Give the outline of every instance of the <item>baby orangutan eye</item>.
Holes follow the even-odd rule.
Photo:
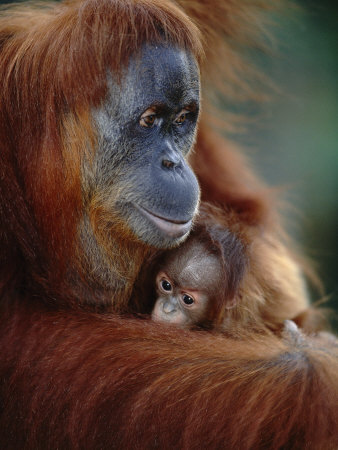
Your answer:
[[[182,298],[185,305],[189,306],[193,304],[196,301],[191,296],[187,294],[183,294]]]
[[[160,281],[160,283],[163,290],[169,292],[172,290],[172,286],[170,282],[168,280],[164,279]]]

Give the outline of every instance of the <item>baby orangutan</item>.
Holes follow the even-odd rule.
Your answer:
[[[178,248],[164,253],[156,277],[156,294],[157,298],[152,313],[152,320],[186,326],[197,325],[207,327],[214,326],[222,321],[225,310],[233,307],[236,303],[236,295],[239,284],[243,276],[246,264],[246,257],[243,245],[237,237],[229,231],[216,226],[212,226],[195,231],[184,244]]]

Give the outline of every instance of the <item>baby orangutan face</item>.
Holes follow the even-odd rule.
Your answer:
[[[176,284],[166,273],[161,271],[156,278],[156,288],[158,296],[152,314],[152,319],[156,321],[167,322],[182,325],[187,325],[197,323],[203,318],[208,299],[205,293],[200,291],[187,288]]]
[[[205,319],[207,310],[210,305],[219,288],[221,270],[220,263],[214,255],[206,254],[206,249],[201,245],[195,243],[192,245],[184,245],[182,248],[172,251],[170,256],[156,276],[156,285],[157,299],[152,314],[152,320],[180,325],[190,325],[202,323]]]

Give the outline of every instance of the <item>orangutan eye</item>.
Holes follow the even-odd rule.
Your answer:
[[[162,280],[161,281],[161,286],[164,291],[170,292],[172,290],[172,286],[170,282],[168,280],[164,279]]]
[[[182,125],[185,121],[187,117],[187,116],[190,112],[190,111],[186,109],[182,109],[179,114],[178,114],[174,120],[174,124],[178,125]]]
[[[150,108],[146,110],[141,116],[139,123],[142,127],[151,128],[157,123],[158,115],[157,117],[156,111],[152,108]]]
[[[185,305],[189,306],[193,304],[195,301],[192,297],[187,294],[183,294],[182,298]]]

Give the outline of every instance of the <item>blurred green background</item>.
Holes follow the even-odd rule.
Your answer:
[[[290,218],[288,224],[290,232],[302,246],[307,254],[315,263],[329,299],[327,305],[335,311],[331,315],[333,327],[338,331],[338,234],[338,2],[325,0],[318,2],[305,0],[298,3],[303,9],[295,15],[287,17],[278,25],[276,57],[270,58],[266,63],[266,72],[278,86],[279,92],[272,102],[260,107],[261,119],[258,126],[251,127],[250,143],[254,144],[255,150],[249,152],[257,169],[269,184],[285,187],[284,196],[294,208],[288,208],[287,214]],[[318,299],[318,293],[312,293],[313,300]]]
[[[309,0],[300,1],[301,12],[287,14],[283,19],[278,19],[276,47],[272,58],[263,58],[262,70],[275,82],[279,90],[271,103],[265,103],[258,108],[260,120],[249,127],[249,132],[243,140],[248,148],[256,169],[269,184],[285,188],[285,197],[294,208],[289,208],[287,214],[290,219],[288,225],[291,233],[315,262],[329,299],[328,306],[338,311],[338,144],[338,57],[338,0],[322,0],[321,2]],[[333,324],[338,332],[338,320],[333,318]],[[318,294],[313,294],[313,300],[318,299]]]

